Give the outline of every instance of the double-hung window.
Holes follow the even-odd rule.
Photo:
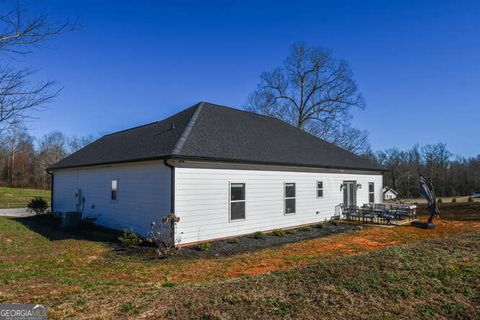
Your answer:
[[[374,204],[375,200],[374,183],[373,182],[369,182],[369,190],[368,188],[369,194],[369,202]]]
[[[245,191],[245,183],[230,183],[230,221],[241,220],[245,219],[246,204]]]
[[[319,198],[323,198],[323,181],[317,181],[316,190],[316,197]]]
[[[295,183],[285,183],[285,189],[284,193],[285,197],[285,214],[292,214],[296,212],[296,187]]]
[[[112,180],[111,187],[111,200],[117,200],[118,183],[118,180],[114,179],[116,180]]]

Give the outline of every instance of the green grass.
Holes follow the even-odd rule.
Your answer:
[[[31,189],[15,188],[4,187],[0,187],[0,208],[25,208],[28,202],[33,198],[37,196],[41,196],[48,202],[50,202],[50,190]]]
[[[253,314],[259,319],[274,318],[305,319],[386,319],[406,318],[417,319],[429,318],[434,319],[475,319],[480,312],[478,287],[480,283],[480,233],[475,233],[437,239],[431,239],[421,243],[404,245],[317,264],[302,268],[234,281],[198,286],[183,286],[170,293],[160,293],[157,299],[168,305],[175,318],[224,318],[241,319]],[[156,318],[168,317],[167,311],[160,307],[153,307]],[[190,297],[188,307],[182,304],[178,297]]]
[[[248,255],[243,258],[215,258],[203,260],[196,266],[197,259],[144,259],[130,255],[128,250],[115,250],[110,242],[119,237],[99,230],[75,233],[65,231],[48,223],[50,216],[38,216],[33,218],[16,219],[0,217],[0,303],[28,303],[33,301],[49,305],[50,319],[77,318],[89,318],[94,313],[97,318],[122,318],[131,317],[193,319],[243,319],[253,317],[263,319],[278,318],[301,319],[307,318],[332,319],[386,319],[407,318],[474,319],[480,312],[478,303],[480,296],[480,232],[463,234],[396,246],[367,253],[340,258],[333,258],[314,263],[308,266],[251,277],[243,277],[235,280],[221,279],[214,281],[204,281],[200,278],[189,282],[184,282],[186,268],[190,266],[199,272],[206,268],[210,273],[225,274],[225,266],[216,264],[214,269],[208,265],[221,259],[225,265],[246,262]]]

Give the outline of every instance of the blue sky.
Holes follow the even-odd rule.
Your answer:
[[[37,119],[29,123],[33,134],[38,136],[53,130],[60,130],[69,135],[97,135],[159,120],[199,101],[208,101],[240,108],[257,83],[260,73],[280,65],[294,42],[303,41],[309,45],[330,48],[336,57],[346,59],[350,64],[367,103],[367,110],[354,112],[354,126],[370,131],[370,140],[374,151],[391,147],[407,148],[416,143],[422,144],[444,142],[456,154],[471,156],[479,154],[478,136],[480,119],[480,2],[476,1],[263,1],[64,1],[40,0],[37,6],[60,19],[79,18],[85,27],[80,31],[63,35],[40,48],[22,62],[38,70],[35,79],[56,79],[64,88],[62,94],[46,111],[36,114]]]

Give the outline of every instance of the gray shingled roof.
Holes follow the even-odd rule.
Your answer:
[[[218,161],[268,164],[368,170],[380,170],[384,169],[364,159],[275,118],[209,103],[202,102],[164,120],[107,135],[99,139],[53,165],[48,169],[56,169],[167,158],[209,160]]]

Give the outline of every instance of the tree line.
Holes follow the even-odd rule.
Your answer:
[[[37,139],[30,135],[27,128],[23,122],[13,122],[4,130],[0,136],[0,186],[28,188],[50,189],[51,179],[46,170],[49,166],[57,162],[68,155],[78,150],[93,140],[92,136],[83,137],[73,136],[69,137],[58,131],[53,131]]]
[[[420,147],[418,144],[407,150],[400,150],[392,148],[366,156],[387,169],[384,175],[384,185],[391,187],[399,193],[401,198],[419,197],[419,175],[423,175],[432,185],[437,196],[441,197],[470,195],[476,191],[480,191],[480,155],[468,158],[455,155],[447,149],[446,144],[442,143],[430,144]]]

